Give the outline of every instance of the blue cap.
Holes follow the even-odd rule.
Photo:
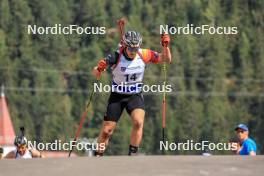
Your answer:
[[[245,131],[248,131],[248,127],[244,124],[240,124],[234,129],[236,130],[241,129]]]

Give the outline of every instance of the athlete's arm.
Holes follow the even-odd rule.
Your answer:
[[[156,64],[160,62],[161,60],[160,53],[157,52],[152,50],[146,49],[141,49],[141,53],[143,60],[146,64],[150,62]]]
[[[100,59],[97,65],[93,68],[93,72],[92,72],[95,77],[98,78],[100,77],[102,72],[106,70],[107,67],[111,67],[117,63],[118,62],[119,52],[117,51],[115,52],[113,53],[115,54],[109,54],[106,58]]]
[[[0,147],[0,159],[2,159],[3,153],[4,152],[2,147]]]
[[[171,53],[169,47],[165,47],[165,51],[164,52],[164,48],[160,54],[159,52],[160,58],[161,58],[159,62],[163,63],[165,61],[167,63],[171,63]]]
[[[45,158],[45,156],[41,154],[42,153],[37,150],[33,150],[32,148],[31,153],[33,158]]]
[[[168,45],[170,41],[170,39],[169,35],[165,34],[164,33],[161,37],[162,52],[160,53],[158,53],[158,52],[146,49],[141,49],[141,54],[145,63],[147,63],[151,62],[155,64],[160,63],[166,62],[167,63],[171,63],[171,53],[169,48]]]
[[[166,49],[166,54],[162,53],[165,52],[163,50],[161,54],[160,52],[159,54],[158,52],[147,49],[141,49],[141,53],[144,61],[145,63],[149,63],[150,62],[155,64],[159,63],[163,63],[164,59],[163,61],[164,58],[166,62],[170,63],[171,59],[170,49],[167,46]]]
[[[5,157],[2,158],[9,159],[14,159],[15,157],[15,152],[14,151],[10,151]]]
[[[162,52],[161,53],[161,62],[171,63],[171,54],[170,50],[168,46],[170,41],[170,38],[168,34],[162,34],[161,37]]]
[[[102,72],[106,69],[107,65],[105,59],[101,59],[100,61],[99,59],[98,65],[93,68],[92,73],[97,79],[100,77]]]

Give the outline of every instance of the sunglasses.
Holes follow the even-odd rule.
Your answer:
[[[244,133],[244,131],[242,130],[237,130],[236,133]]]
[[[127,47],[129,52],[137,52],[139,49],[139,47]]]
[[[27,148],[26,145],[18,145],[17,147],[18,149],[22,149],[23,150]]]

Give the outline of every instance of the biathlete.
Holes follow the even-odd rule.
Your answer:
[[[111,69],[112,75],[112,91],[108,100],[107,108],[101,130],[97,139],[98,146],[107,146],[109,139],[113,132],[121,115],[123,110],[126,109],[131,118],[133,127],[131,133],[129,150],[128,155],[136,155],[142,138],[145,110],[144,101],[142,93],[143,78],[146,64],[151,63],[156,64],[163,61],[166,62],[171,62],[171,56],[168,45],[170,41],[169,35],[163,34],[161,37],[162,52],[160,53],[147,49],[141,49],[142,39],[141,35],[137,32],[133,31],[128,31],[123,35],[121,43],[122,45],[118,50],[99,61],[97,66],[93,70],[93,74],[96,78],[100,77],[102,72],[109,68]],[[95,156],[102,156],[105,151],[100,149],[95,152]]]
[[[23,159],[40,158],[44,158],[44,156],[37,150],[28,148],[27,141],[26,137],[22,136],[16,136],[14,142],[15,147],[16,145],[16,149],[12,151],[11,151],[4,157],[2,157],[3,152],[3,148],[0,148],[0,159],[4,158],[7,159]]]

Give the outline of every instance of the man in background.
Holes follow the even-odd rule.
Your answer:
[[[248,155],[255,156],[256,154],[257,149],[256,144],[253,139],[249,138],[249,131],[248,127],[244,124],[240,124],[235,128],[236,134],[240,142],[241,143],[236,146],[238,147],[233,148],[236,154],[241,155]]]

